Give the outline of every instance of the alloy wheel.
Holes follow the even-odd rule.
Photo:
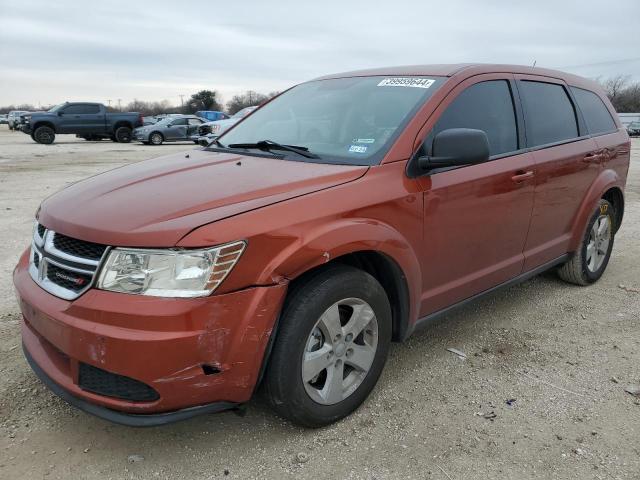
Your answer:
[[[611,222],[608,215],[600,215],[593,224],[591,229],[588,243],[586,249],[586,258],[587,268],[592,272],[596,272],[602,265],[606,257],[611,239]]]
[[[346,298],[335,303],[322,314],[308,337],[303,355],[301,373],[306,392],[315,402],[325,405],[331,405],[341,402],[357,390],[370,370],[376,355],[378,343],[378,325],[376,316],[370,305],[362,299],[354,298]]]

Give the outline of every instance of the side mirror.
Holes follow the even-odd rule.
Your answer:
[[[62,111],[58,111],[57,114],[58,116],[62,116],[63,114],[63,112]]]
[[[418,158],[418,166],[421,171],[426,171],[438,168],[469,165],[486,162],[489,158],[489,143],[487,135],[484,131],[474,129],[456,128],[444,130],[436,135],[433,141],[432,156],[423,156]]]

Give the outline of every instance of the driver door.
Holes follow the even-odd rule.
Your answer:
[[[424,241],[422,253],[423,289],[420,316],[426,316],[493,287],[519,275],[522,271],[524,260],[523,250],[526,242],[533,204],[535,167],[533,156],[525,151],[520,108],[513,77],[508,74],[491,74],[474,77],[457,86],[440,105],[425,126],[426,135],[422,148],[424,153],[430,153],[433,138],[438,132],[452,128],[469,128],[483,130],[489,138],[490,158],[488,162],[463,167],[434,170],[418,179],[423,189],[424,207]]]

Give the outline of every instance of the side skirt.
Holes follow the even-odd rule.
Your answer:
[[[567,253],[530,271],[521,274],[513,278],[495,286],[445,308],[418,319],[410,329],[404,340],[408,338],[415,332],[420,330],[460,308],[481,298],[496,291],[521,283],[534,277],[548,270],[564,263],[569,259],[571,255]]]

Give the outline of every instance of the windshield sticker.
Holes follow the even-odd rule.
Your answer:
[[[394,77],[392,78],[386,78],[380,82],[377,86],[405,87],[423,88],[427,89],[434,84],[436,80],[424,78],[406,77]]]
[[[375,142],[375,139],[371,138],[357,138],[352,140],[353,143],[360,143],[371,144]]]
[[[365,153],[367,150],[367,146],[357,145],[351,145],[349,148],[349,152],[352,153]]]

